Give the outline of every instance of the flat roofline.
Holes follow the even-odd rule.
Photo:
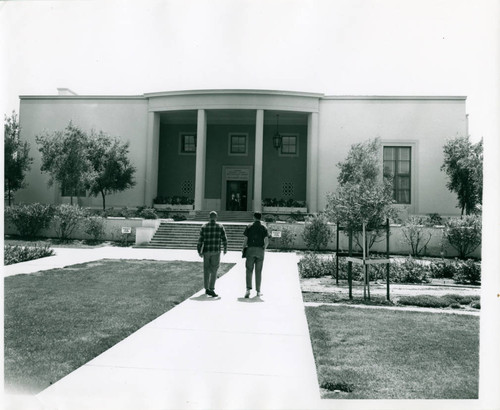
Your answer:
[[[97,99],[120,100],[146,100],[147,98],[143,96],[137,95],[21,95],[18,97],[22,100],[34,100],[32,99],[41,100],[86,100]]]
[[[379,95],[369,96],[352,96],[344,95],[342,96],[325,96],[321,99],[328,100],[456,100],[465,101],[467,98],[467,96],[418,96],[420,95],[412,96],[383,96]]]

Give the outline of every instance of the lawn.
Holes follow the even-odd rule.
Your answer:
[[[479,317],[470,316],[385,310],[371,310],[339,306],[321,306],[317,307],[306,307],[306,311],[320,386],[327,387],[321,389],[322,398],[339,399],[478,399],[479,355]]]
[[[178,261],[172,262],[141,260],[102,260],[26,275],[17,275],[4,278],[4,364],[5,386],[7,390],[36,394],[114,345],[135,331],[203,288],[203,263]],[[219,271],[221,275],[227,272],[234,264],[221,264]]]

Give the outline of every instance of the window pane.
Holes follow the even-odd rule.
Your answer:
[[[410,159],[410,148],[402,147],[403,148],[399,148],[399,159],[402,160],[409,161]]]
[[[408,161],[400,161],[399,164],[399,174],[409,174],[410,172],[410,162]]]
[[[383,152],[383,159],[386,160],[394,160],[395,158],[395,149],[392,147],[384,147]]]
[[[231,135],[230,144],[231,144],[230,149],[230,153],[237,154],[245,154],[246,152],[246,136],[244,135]]]

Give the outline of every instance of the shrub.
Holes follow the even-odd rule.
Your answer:
[[[125,207],[122,208],[119,213],[119,216],[127,218],[135,217],[136,211],[135,209],[132,209],[125,206]]]
[[[12,245],[4,245],[4,264],[7,265],[38,259],[43,257],[50,256],[54,255],[54,251],[47,245],[37,245],[29,247],[28,246]]]
[[[466,216],[462,218],[450,218],[446,223],[444,233],[445,237],[451,246],[458,251],[460,259],[464,259],[478,247],[481,243],[481,217],[473,215],[474,216]]]
[[[481,268],[480,264],[472,260],[462,261],[455,261],[456,266],[456,270],[453,278],[457,284],[467,284],[476,285],[481,282]]]
[[[430,226],[443,225],[443,220],[441,216],[437,213],[432,213],[428,214],[428,225]]]
[[[283,228],[282,230],[281,237],[281,247],[284,249],[289,249],[292,247],[296,235],[295,234],[291,229],[287,228]]]
[[[187,217],[183,214],[175,214],[171,216],[174,221],[182,221],[187,220]]]
[[[85,217],[85,211],[77,205],[62,204],[57,206],[55,211],[54,218],[55,225],[54,226],[55,232],[59,239],[63,240],[67,240],[84,219]]]
[[[424,265],[413,259],[412,257],[407,257],[403,262],[396,260],[391,264],[390,271],[390,277],[393,282],[400,283],[418,283],[429,282],[428,273],[428,268]]]
[[[481,306],[480,301],[475,302],[471,303],[471,307],[476,309],[480,309]]]
[[[105,233],[104,228],[104,218],[97,216],[88,216],[84,221],[84,226],[85,233],[91,237],[93,241],[97,241],[101,240]]]
[[[429,225],[429,218],[420,216],[412,215],[403,223],[402,228],[403,237],[403,241],[410,246],[411,256],[418,257],[425,248],[431,239],[432,235],[429,231],[424,230],[424,225]]]
[[[430,273],[433,278],[445,278],[452,279],[456,272],[456,264],[452,262],[447,262],[443,259],[437,262],[432,262],[429,267]]]
[[[398,300],[398,304],[425,307],[438,308],[442,308],[447,307],[450,305],[449,301],[436,296],[428,295],[420,295],[416,296],[403,296]]]
[[[145,208],[141,210],[138,215],[143,218],[146,219],[158,219],[158,216],[154,208]]]
[[[306,255],[299,261],[298,265],[300,274],[302,278],[316,278],[330,275],[331,276],[335,275],[335,258],[331,257],[327,258],[322,258],[317,255],[313,253],[306,253]]]
[[[320,214],[312,217],[306,223],[303,233],[303,238],[307,246],[310,250],[317,251],[327,246],[329,240],[333,235],[328,223],[327,219],[324,215]]]
[[[264,214],[264,221],[268,223],[272,223],[276,222],[276,217],[274,215],[270,214],[266,214],[265,216]]]
[[[348,263],[345,257],[339,257],[339,279],[348,280]],[[363,280],[364,276],[362,265],[354,263],[352,263],[352,280],[359,281]],[[334,268],[333,274],[335,277],[335,266]]]
[[[40,231],[48,227],[54,215],[54,206],[37,203],[30,204],[24,204],[5,208],[5,215],[7,220],[14,224],[21,236],[32,238],[37,236]]]

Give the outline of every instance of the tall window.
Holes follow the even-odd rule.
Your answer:
[[[193,154],[196,153],[196,134],[188,133],[182,133],[181,136],[180,140],[181,146],[180,152],[183,153]]]
[[[78,197],[86,197],[86,190],[82,188],[78,190],[74,188],[68,188],[62,185],[61,190],[61,196],[64,197],[71,197],[69,196]]]
[[[393,197],[397,204],[411,204],[411,147],[389,146],[385,146],[383,149],[383,158],[384,172],[392,174],[393,180]]]
[[[245,134],[230,134],[230,139],[229,144],[230,142],[229,153],[232,155],[246,155],[247,153],[247,135]]]

